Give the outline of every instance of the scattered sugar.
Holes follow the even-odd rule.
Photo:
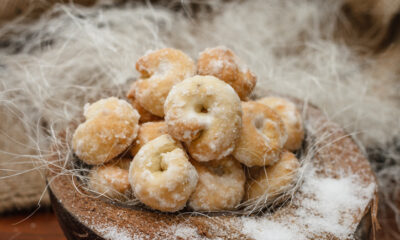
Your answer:
[[[336,179],[332,178],[310,178],[305,184],[303,190],[305,194],[314,194],[314,198],[304,199],[302,203],[303,208],[295,212],[300,216],[307,216],[304,220],[304,224],[308,225],[311,232],[317,232],[321,229],[345,237],[351,232],[351,227],[354,220],[353,215],[365,209],[360,208],[367,205],[370,200],[370,196],[372,196],[376,186],[373,183],[367,186],[363,186],[355,180],[349,177]]]
[[[136,236],[132,237],[130,233],[127,230],[119,228],[116,226],[93,225],[94,229],[102,234],[105,239],[114,240],[136,240],[143,239],[142,237],[138,236]]]
[[[255,239],[282,240],[289,240],[294,239],[301,240],[305,239],[304,236],[299,235],[294,231],[284,224],[279,223],[271,221],[270,220],[249,218],[243,222],[243,232],[249,235]]]
[[[358,214],[364,211],[368,204],[372,195],[376,188],[375,184],[371,184],[367,186],[357,179],[350,176],[344,176],[341,178],[322,177],[317,175],[315,169],[310,168],[306,174],[305,181],[297,193],[301,195],[299,199],[291,203],[295,207],[290,209],[291,213],[273,221],[267,216],[261,218],[249,217],[244,217],[241,219],[243,226],[243,232],[256,239],[305,239],[314,238],[323,235],[330,234],[341,239],[353,239],[352,235],[357,227],[354,218],[354,214]]]
[[[205,239],[200,235],[198,234],[197,229],[191,226],[184,224],[179,224],[177,225],[173,225],[168,228],[165,232],[170,234],[172,233],[174,237],[178,238],[189,239]]]

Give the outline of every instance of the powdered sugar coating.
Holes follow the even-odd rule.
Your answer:
[[[249,167],[256,166],[262,166],[271,165],[280,159],[280,155],[283,150],[283,146],[286,142],[287,136],[286,130],[283,123],[278,114],[268,107],[260,103],[251,101],[251,102],[242,102],[243,116],[243,121],[242,130],[238,142],[234,151],[233,152],[233,156],[239,161]]]
[[[189,162],[188,157],[181,147],[179,143],[172,139],[169,135],[165,134],[145,144],[136,155],[130,166],[129,173],[129,180],[135,195],[141,202],[154,209],[169,212],[175,212],[185,207],[187,201],[197,185],[198,179],[198,175],[193,165]]]
[[[143,145],[152,140],[162,135],[167,134],[167,126],[165,122],[163,121],[159,121],[161,122],[148,122],[141,125],[139,129],[136,141],[134,141],[134,145],[131,149],[131,154],[132,156],[136,155],[139,150]]]
[[[89,179],[88,183],[88,187],[97,194],[104,195],[112,199],[124,200],[128,199],[131,192],[131,189],[128,178],[128,171],[131,159],[124,158],[116,161],[105,164],[106,165],[96,167],[91,170],[88,177]]]
[[[121,153],[128,148],[136,137],[139,126],[138,123],[140,117],[136,110],[127,102],[111,96],[110,98],[102,99],[90,105],[85,105],[84,117],[86,117],[86,121],[80,124],[74,133],[72,141],[72,146],[76,155],[83,161],[88,164],[94,164],[94,165],[106,163]]]
[[[191,196],[187,205],[196,211],[210,211],[233,210],[241,201],[244,195],[244,186],[246,179],[243,168],[240,163],[236,161],[233,157],[229,156],[222,159],[202,163],[195,161],[192,162],[198,173],[199,179],[196,189]]]
[[[285,148],[291,151],[294,151],[300,148],[304,137],[304,131],[302,118],[300,113],[292,102],[286,99],[277,97],[266,97],[256,101],[266,105],[271,108],[278,113],[285,125],[288,134],[288,138],[285,144],[284,148]]]
[[[130,89],[127,94],[126,96],[128,100],[131,104],[138,112],[140,115],[140,117],[139,122],[142,123],[154,121],[158,121],[162,119],[162,118],[159,117],[154,115],[142,107],[136,98],[136,91],[137,81],[136,81],[132,83]]]
[[[164,109],[163,109],[165,100],[172,86],[185,79],[194,75],[196,70],[193,60],[181,51],[169,48],[166,48],[155,51],[153,51],[142,57],[137,61],[136,66],[137,71],[142,75],[137,82],[135,90],[135,96],[140,105],[149,112],[157,116],[164,117]]]
[[[175,138],[186,143],[190,154],[196,161],[207,161],[220,159],[230,154],[233,150],[241,129],[241,116],[242,114],[240,100],[233,88],[224,82],[212,76],[196,76],[185,80],[174,86],[169,94],[165,103],[166,122],[168,127],[168,133]]]
[[[300,166],[299,161],[293,153],[287,151],[283,153],[280,159],[277,163],[272,166],[268,167],[264,167],[253,169],[250,172],[249,180],[247,184],[246,190],[246,200],[252,199],[261,198],[266,201],[271,202],[277,197],[281,194],[285,192],[293,186],[297,179],[297,173]]]
[[[204,51],[200,53],[197,65],[199,75],[211,75],[216,77],[224,81],[232,86],[238,94],[242,100],[246,100],[254,88],[256,84],[256,77],[240,59],[236,56],[234,52],[223,46],[218,47],[205,49]]]

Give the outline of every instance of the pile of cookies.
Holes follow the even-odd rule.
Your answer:
[[[92,191],[110,198],[121,200],[137,199],[150,208],[167,212],[179,211],[185,207],[195,211],[216,211],[235,210],[245,201],[263,200],[271,202],[293,186],[297,179],[297,173],[300,164],[293,152],[301,147],[304,135],[301,116],[293,103],[286,99],[275,97],[268,97],[254,101],[248,99],[256,84],[256,77],[231,50],[224,47],[208,48],[200,53],[197,64],[183,52],[175,49],[166,48],[148,53],[137,61],[136,68],[141,75],[132,85],[126,100],[110,97],[84,106],[85,122],[81,123],[75,131],[72,141],[72,147],[77,157],[82,161],[93,166],[88,177],[88,186]]]

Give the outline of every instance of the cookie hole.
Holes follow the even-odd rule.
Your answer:
[[[218,167],[213,168],[213,172],[217,175],[219,176],[223,176],[225,173],[224,168],[222,166],[218,166]]]
[[[163,159],[160,161],[160,171],[162,172],[167,170],[168,168],[168,166]]]
[[[202,136],[204,133],[204,129],[199,130],[198,132],[194,138],[195,139],[202,137]]]
[[[203,105],[199,105],[197,106],[196,107],[196,112],[201,113],[208,113],[208,109]]]
[[[142,79],[146,79],[151,77],[151,74],[150,73],[146,71],[141,71],[143,72],[139,72],[141,73],[140,78]]]
[[[253,123],[256,129],[258,130],[262,130],[262,129],[264,126],[264,118],[261,116],[255,118]]]
[[[168,169],[168,165],[166,159],[167,157],[168,159],[168,153],[161,153],[158,166],[157,167],[157,171],[162,172],[166,171]]]

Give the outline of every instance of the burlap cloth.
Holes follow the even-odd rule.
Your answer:
[[[45,145],[37,146],[39,141],[32,139],[36,134],[30,132],[31,128],[26,126],[27,119],[22,119],[23,115],[17,109],[5,95],[0,97],[2,103],[0,103],[0,213],[18,210],[30,209],[40,205],[45,206],[49,206],[49,199],[45,187],[45,179],[43,173],[43,162],[37,160],[40,154],[39,147],[45,149]],[[0,27],[10,22],[23,15],[32,21],[56,3],[69,1],[48,0],[44,1],[26,0],[5,0],[0,2]],[[76,3],[89,6],[95,2],[95,0],[75,0]],[[3,82],[0,86],[0,91],[5,91],[4,86],[8,84]],[[6,41],[2,38],[0,45],[7,45]],[[12,79],[7,80],[12,82]]]
[[[32,170],[42,164],[29,155],[37,155],[36,147],[27,136],[27,132],[24,125],[17,117],[9,117],[10,111],[2,106],[0,109],[0,150],[1,148],[0,157],[0,212],[10,211],[35,207],[43,196],[41,204],[46,206],[50,203],[47,194],[44,194],[45,190],[45,180],[42,171]],[[5,117],[7,113],[8,117]]]

